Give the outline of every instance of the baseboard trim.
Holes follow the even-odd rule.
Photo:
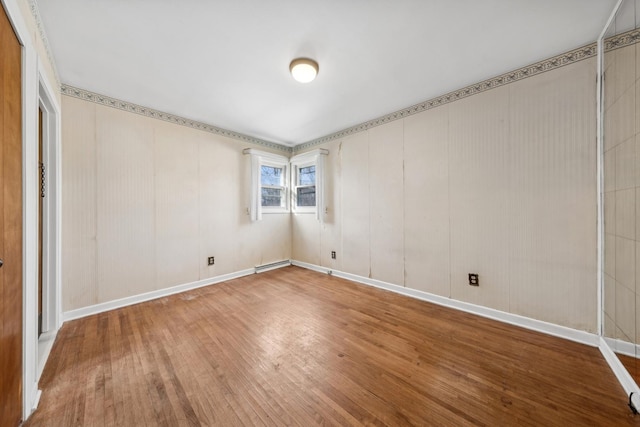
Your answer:
[[[38,351],[38,365],[36,378],[38,382],[41,377],[45,365],[49,357],[59,329],[55,329],[55,330],[43,333],[38,339],[38,343],[37,347]]]
[[[251,268],[227,274],[217,276],[197,281],[171,287],[128,297],[69,311],[63,313],[63,321],[69,321],[123,307],[148,301],[202,287],[245,276],[255,274],[255,268]]]
[[[603,337],[606,343],[614,353],[617,353],[636,358],[640,358],[640,345],[617,339],[605,337]]]
[[[291,260],[293,265],[315,271],[329,274],[349,280],[383,289],[414,298],[488,318],[565,339],[595,347],[600,346],[600,337],[595,334],[530,318],[449,298],[369,278],[295,260]]]
[[[283,261],[279,261],[261,265],[255,267],[255,273],[262,273],[273,270],[281,268],[290,266],[291,264],[291,260],[281,260]]]
[[[636,408],[640,408],[640,389],[633,378],[613,351],[604,337],[600,337],[599,349],[605,359],[618,380],[626,392],[627,396],[631,396],[631,401]]]
[[[42,390],[38,389],[36,392],[34,399],[33,405],[31,409],[32,411],[32,413],[36,410],[39,404],[42,394]]]

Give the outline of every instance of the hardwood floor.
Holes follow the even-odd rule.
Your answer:
[[[31,426],[256,425],[488,425],[564,425],[640,425],[640,416],[634,417],[626,406],[626,395],[597,349],[559,339],[296,267],[288,267],[65,323],[60,331],[40,384],[43,394],[39,407],[25,425]]]

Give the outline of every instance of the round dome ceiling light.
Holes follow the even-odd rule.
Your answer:
[[[318,63],[312,59],[304,58],[297,58],[292,61],[290,65],[290,71],[293,78],[297,81],[301,83],[307,83],[313,81],[318,73],[319,69]]]

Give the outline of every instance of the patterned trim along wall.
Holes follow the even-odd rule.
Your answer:
[[[61,87],[62,94],[118,109],[161,120],[215,134],[258,145],[290,153],[293,148],[276,143],[256,138],[236,132],[217,127],[212,125],[196,121],[156,110],[113,98],[63,84]]]
[[[590,58],[597,56],[597,49],[596,42],[588,45],[518,69],[461,89],[386,115],[293,147],[285,146],[277,143],[256,138],[203,123],[162,112],[81,89],[65,84],[61,85],[62,94],[82,99],[115,108],[201,130],[266,147],[292,153],[304,150],[310,147],[331,141],[415,114],[464,98],[520,80],[530,77]],[[640,30],[633,30],[608,38],[605,42],[604,47],[605,51],[611,51],[640,41]]]

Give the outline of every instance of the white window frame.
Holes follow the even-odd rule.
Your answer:
[[[289,175],[288,161],[283,162],[272,159],[267,159],[261,158],[259,164],[259,169],[260,175],[262,166],[265,166],[282,169],[282,185],[280,186],[266,185],[260,182],[260,193],[259,191],[261,209],[263,214],[280,213],[289,213],[289,194],[288,179]],[[281,189],[282,193],[282,199],[283,203],[279,206],[266,206],[262,205],[262,188],[268,188]]]
[[[300,163],[292,161],[291,166],[291,195],[293,211],[296,213],[316,213],[318,204],[317,163],[314,159],[310,161]],[[315,195],[315,205],[311,206],[298,206],[298,188],[311,187],[311,186],[315,187],[316,194]],[[299,170],[302,168],[309,167],[312,166],[316,167],[315,181],[313,185],[299,185]]]
[[[326,210],[324,200],[324,157],[330,153],[325,149],[317,149],[289,158],[283,156],[251,148],[243,149],[243,154],[249,154],[251,158],[251,189],[249,213],[252,221],[261,221],[263,213],[290,213],[293,204],[295,213],[315,213],[318,220],[322,222]],[[262,195],[261,168],[262,166],[283,167],[283,187],[284,206],[276,207],[262,206],[261,193]],[[297,194],[291,190],[297,186],[297,170],[301,167],[310,166],[315,164],[316,170],[316,207],[295,207],[295,199]]]
[[[255,149],[249,148],[242,151],[245,154],[249,154],[251,158],[251,189],[249,213],[252,221],[261,221],[263,213],[275,214],[290,213],[289,195],[289,160],[287,157]],[[261,166],[281,167],[284,169],[283,174],[283,194],[284,206],[274,207],[262,206],[262,200]]]
[[[324,192],[324,157],[330,153],[325,149],[317,149],[291,157],[290,162],[292,171],[291,176],[291,190],[295,214],[311,213],[315,213],[317,219],[322,222],[326,210]],[[316,174],[315,175],[316,180],[315,184],[316,190],[316,205],[312,207],[297,207],[297,172],[298,168],[315,165]]]

